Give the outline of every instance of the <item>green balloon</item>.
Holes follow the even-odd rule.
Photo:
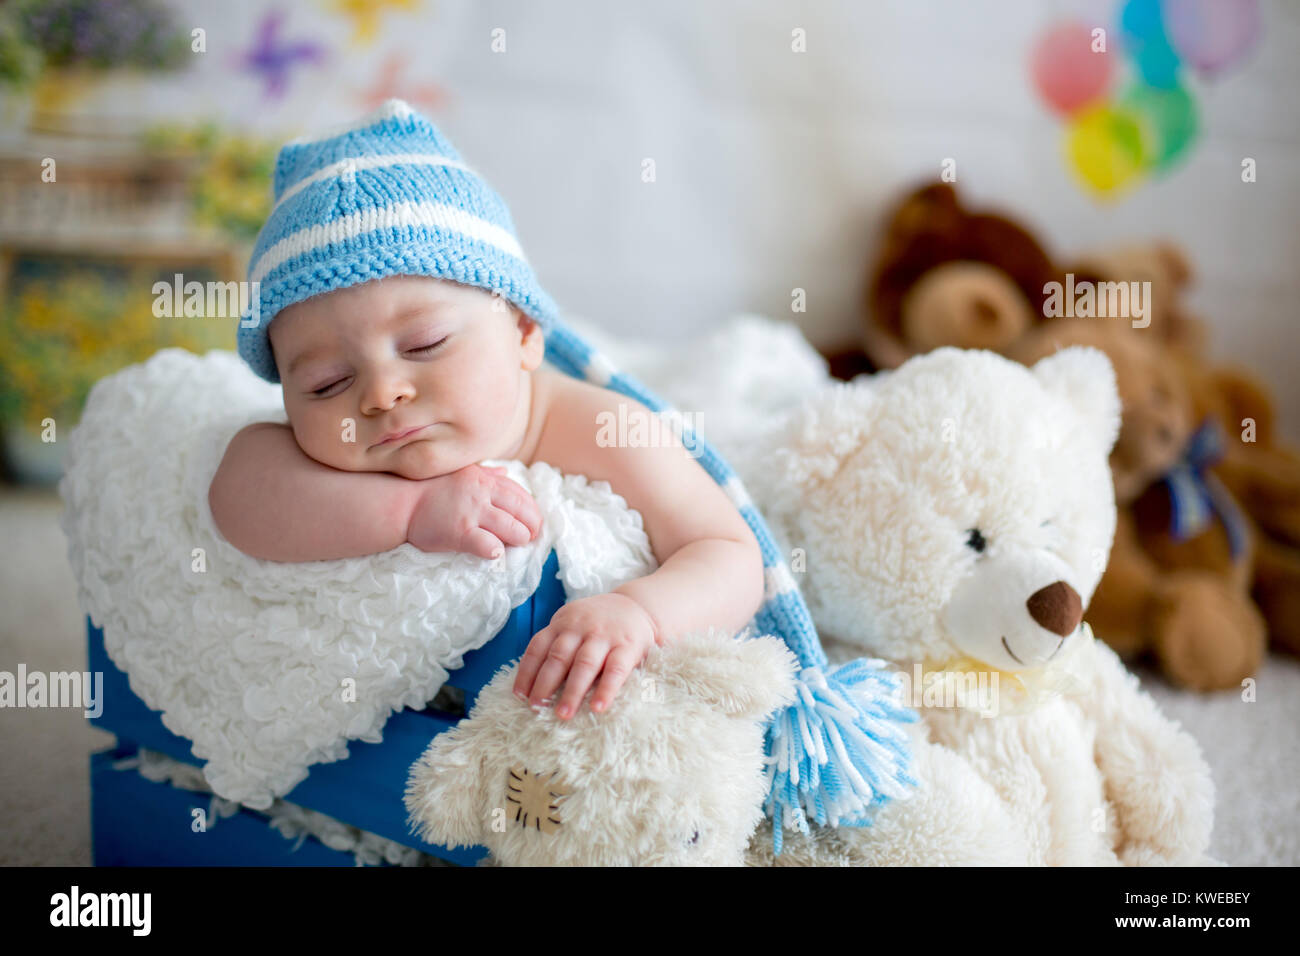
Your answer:
[[[1161,171],[1170,166],[1196,138],[1199,126],[1195,103],[1186,89],[1180,86],[1163,89],[1139,83],[1128,88],[1120,98],[1120,104],[1137,117],[1141,128],[1143,144],[1143,167]]]

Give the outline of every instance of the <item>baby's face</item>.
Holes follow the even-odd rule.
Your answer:
[[[487,458],[511,458],[528,426],[529,375],[542,361],[544,348],[541,328],[509,304],[482,290],[428,277],[395,276],[320,295],[288,307],[274,317],[269,334],[283,386],[285,408],[299,446],[313,459],[341,470],[390,472],[414,479],[435,478]],[[411,434],[385,441],[393,433],[419,428]]]

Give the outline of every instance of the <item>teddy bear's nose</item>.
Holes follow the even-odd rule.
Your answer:
[[[1079,626],[1082,616],[1082,604],[1080,596],[1069,584],[1063,581],[1057,581],[1040,589],[1028,598],[1027,605],[1030,614],[1034,621],[1046,630],[1064,637],[1070,634]]]

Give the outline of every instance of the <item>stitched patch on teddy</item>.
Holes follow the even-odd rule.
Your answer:
[[[571,790],[556,779],[556,774],[534,774],[521,765],[515,765],[509,769],[506,800],[513,812],[513,819],[525,828],[532,828],[545,833],[554,833],[561,826],[560,803]]]

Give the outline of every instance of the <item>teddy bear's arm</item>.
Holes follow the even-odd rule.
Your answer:
[[[1122,862],[1131,865],[1193,865],[1202,861],[1208,848],[1213,818],[1214,784],[1196,740],[1176,723],[1163,716],[1150,696],[1141,690],[1137,677],[1129,673],[1113,651],[1097,641],[1090,701],[1095,705],[1096,737],[1095,758],[1120,830],[1112,845]]]

